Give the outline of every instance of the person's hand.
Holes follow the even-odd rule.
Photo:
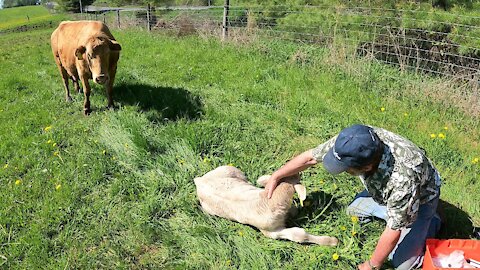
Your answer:
[[[366,260],[365,262],[359,265],[358,264],[358,269],[361,270],[371,270],[371,268],[368,262]]]
[[[361,270],[375,270],[380,269],[380,267],[370,266],[372,265],[370,261],[365,261],[365,262],[359,265],[358,264],[358,269]]]
[[[267,197],[269,200],[272,196],[273,192],[277,186],[278,184],[278,180],[272,177],[268,180],[268,181],[266,185],[265,184],[265,189],[267,192]]]

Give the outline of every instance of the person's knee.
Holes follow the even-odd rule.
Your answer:
[[[414,256],[416,257],[412,257],[404,261],[397,261],[393,260],[393,265],[396,270],[407,270],[414,269],[421,266],[421,262],[423,261],[423,256]]]

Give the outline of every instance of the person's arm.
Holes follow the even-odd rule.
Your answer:
[[[379,270],[385,260],[392,251],[396,245],[399,239],[401,231],[399,230],[394,230],[386,227],[382,234],[372,255],[369,261],[366,261],[358,266],[358,269],[363,270],[368,270],[372,269],[371,266],[375,266]]]
[[[307,168],[317,164],[317,160],[314,157],[312,153],[312,148],[295,157],[289,161],[283,166],[273,173],[265,187],[265,190],[267,190],[267,197],[271,199],[273,192],[282,178],[289,176],[294,175],[306,169]]]

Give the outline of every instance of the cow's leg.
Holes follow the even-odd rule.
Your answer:
[[[69,86],[69,76],[67,72],[63,67],[59,66],[60,73],[61,73],[64,86],[66,92],[65,93],[65,98],[67,102],[72,102],[72,99],[70,95]]]
[[[81,93],[82,92],[80,87],[79,85],[78,78],[72,77],[73,85],[74,83],[75,90],[77,93]]]
[[[88,78],[84,76],[83,76],[80,78],[83,86],[84,96],[84,113],[85,115],[89,115],[91,111],[90,104],[90,97],[91,89],[88,80]]]
[[[300,243],[311,243],[321,245],[334,246],[338,244],[338,239],[334,237],[324,236],[318,236],[307,233],[304,229],[296,227],[290,228],[281,228],[277,230],[273,231],[269,231],[261,230],[262,233],[266,236],[273,239],[284,239]]]
[[[115,78],[117,66],[116,64],[112,66],[109,72],[109,80],[105,86],[108,102],[107,108],[114,108],[113,93],[113,86]]]

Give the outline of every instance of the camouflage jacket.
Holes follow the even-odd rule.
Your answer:
[[[410,141],[398,135],[381,128],[372,127],[376,133],[385,145],[381,161],[377,170],[374,174],[367,177],[359,176],[362,182],[374,200],[381,205],[386,205],[388,217],[387,222],[388,227],[395,230],[408,227],[415,221],[418,213],[419,205],[427,202],[439,196],[439,188],[441,184],[440,175],[422,150]],[[326,154],[335,142],[336,136],[313,149],[312,153],[317,162],[321,162]]]

